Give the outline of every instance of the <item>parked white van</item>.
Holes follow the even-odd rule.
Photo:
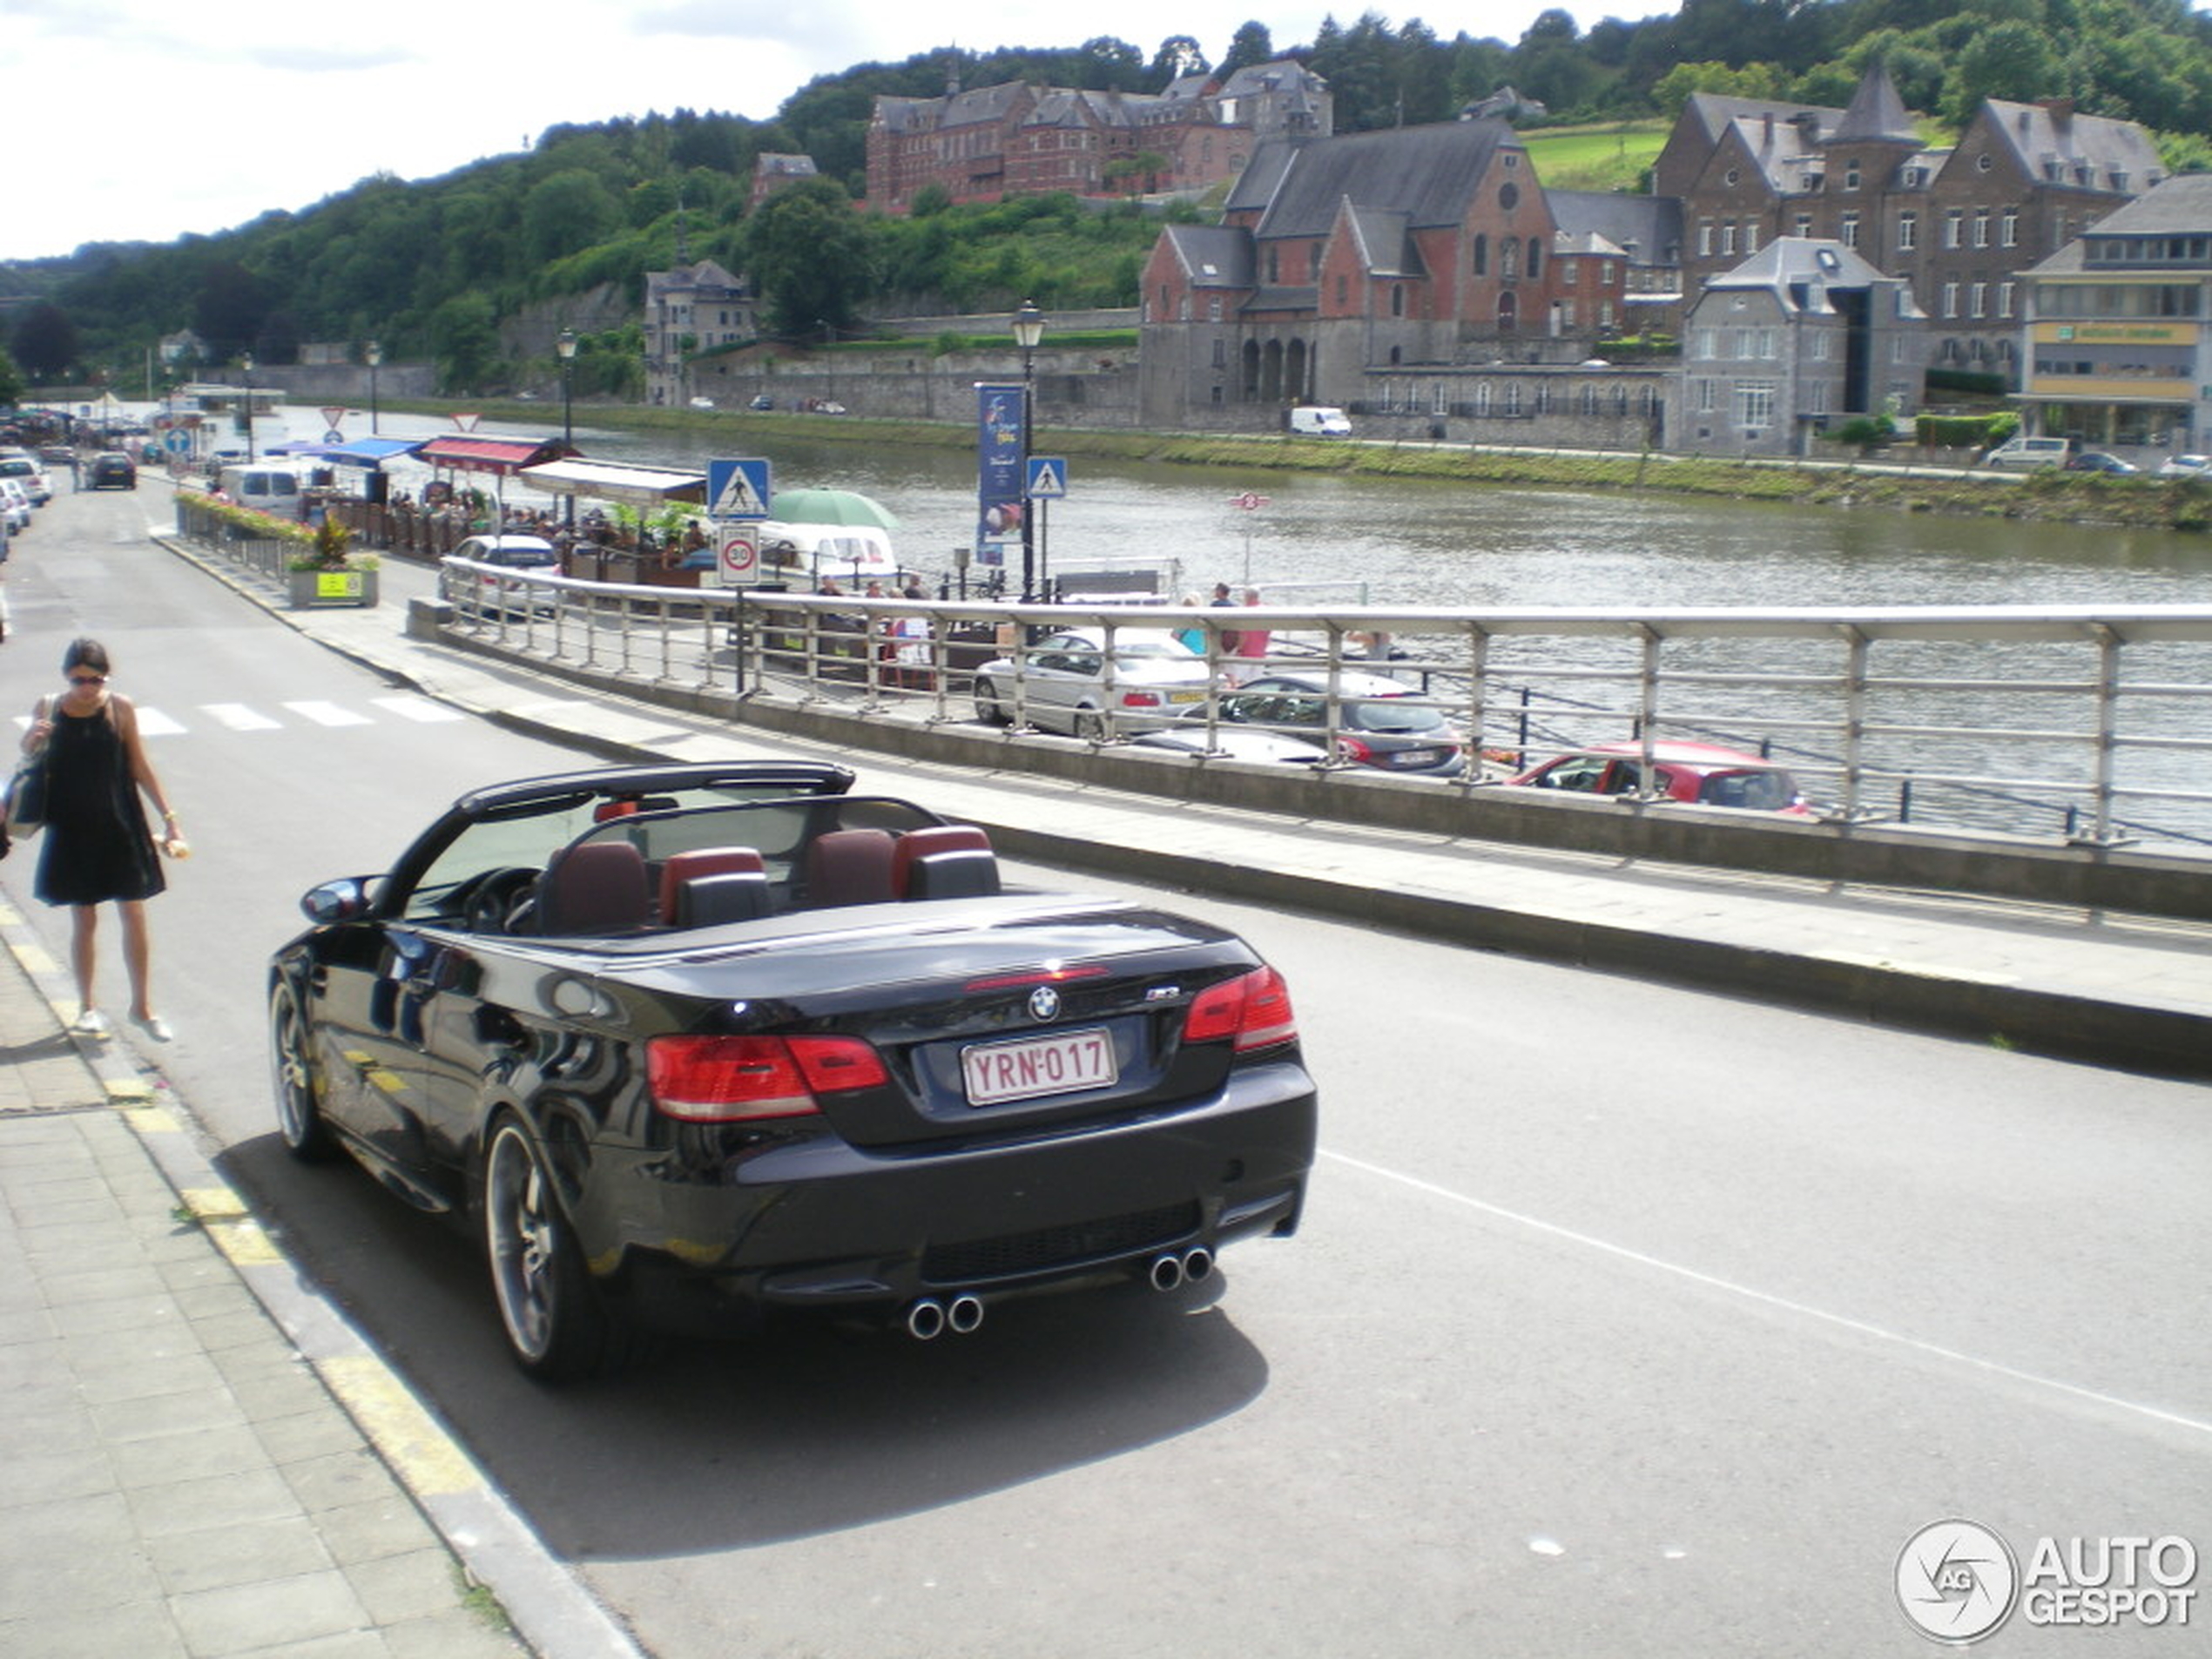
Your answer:
[[[1325,406],[1298,406],[1289,410],[1288,428],[1292,435],[1329,437],[1349,437],[1352,429],[1342,408]]]
[[[311,481],[307,469],[274,462],[251,462],[224,466],[219,475],[218,488],[231,502],[280,517],[297,518],[302,516],[302,494]]]
[[[2017,436],[1991,450],[1985,458],[1986,466],[2018,469],[2066,466],[2077,448],[2074,439],[2053,436]]]

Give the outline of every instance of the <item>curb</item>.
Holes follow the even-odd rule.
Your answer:
[[[136,1055],[113,1040],[71,1038],[78,1056],[108,1104],[120,1114],[185,1211],[188,1211],[468,1573],[495,1596],[515,1634],[538,1659],[645,1659],[645,1654],[579,1579],[555,1560],[526,1521],[430,1408],[419,1399],[368,1339],[287,1257],[205,1155],[188,1109],[149,1076]],[[75,996],[64,974],[11,905],[0,900],[0,941],[64,1032]]]

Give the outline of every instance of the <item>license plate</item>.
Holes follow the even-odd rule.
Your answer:
[[[1118,1079],[1112,1037],[1105,1028],[1093,1028],[1014,1042],[968,1048],[961,1055],[964,1083],[970,1105],[984,1105],[1109,1086]]]
[[[1390,765],[1405,768],[1425,767],[1440,764],[1444,758],[1445,751],[1420,749],[1396,751],[1390,755]]]
[[[1168,693],[1166,701],[1175,704],[1191,704],[1203,701],[1204,694],[1202,691],[1179,691]]]

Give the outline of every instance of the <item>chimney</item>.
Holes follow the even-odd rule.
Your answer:
[[[2075,112],[2075,101],[2071,98],[2055,98],[2039,101],[2056,125],[2063,125],[2071,120]]]

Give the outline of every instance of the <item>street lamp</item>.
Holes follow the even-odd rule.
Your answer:
[[[1035,556],[1032,523],[1033,505],[1028,496],[1028,481],[1032,435],[1033,356],[1042,340],[1047,318],[1032,300],[1025,300],[1012,318],[1012,332],[1022,356],[1022,402],[1021,446],[1022,490],[1021,521],[1022,562],[1022,600],[1024,604],[1035,601]]]
[[[254,458],[253,437],[253,392],[251,378],[254,361],[249,352],[241,357],[242,396],[241,410],[245,442],[245,458],[250,463]]]
[[[372,437],[380,434],[378,394],[378,371],[383,360],[382,348],[377,341],[372,340],[366,343],[365,358],[370,372],[370,395],[372,422]]]
[[[563,452],[572,450],[572,404],[573,364],[577,347],[577,336],[572,329],[563,329],[556,339],[556,351],[561,361],[563,399]],[[571,490],[565,497],[564,522],[569,529],[573,529],[575,494]]]

